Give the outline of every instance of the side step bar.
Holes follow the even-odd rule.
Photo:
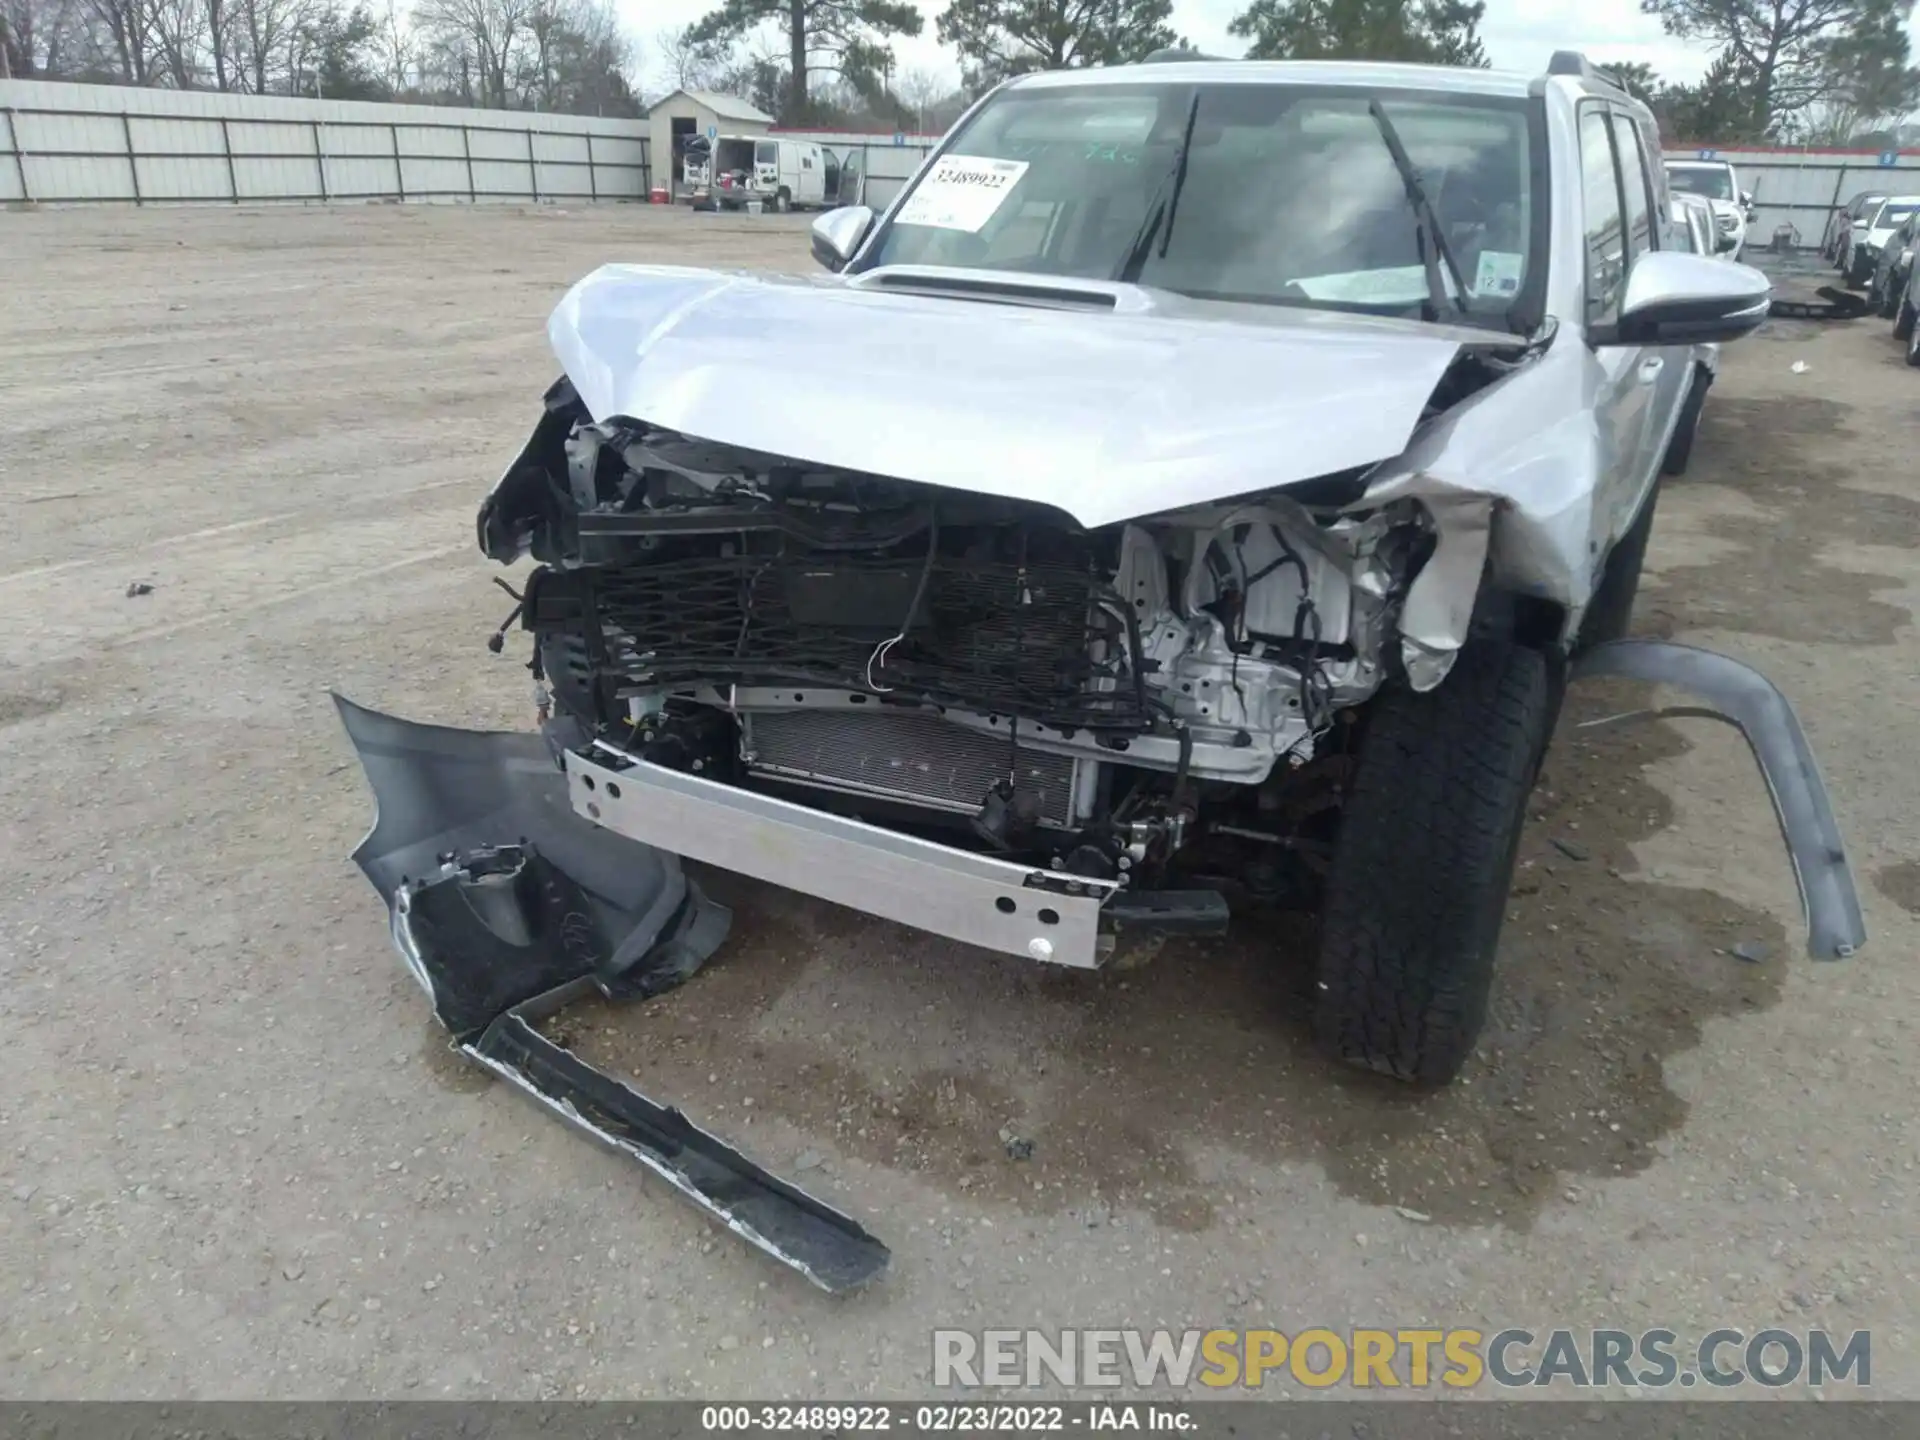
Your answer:
[[[1590,724],[1606,724],[1628,719],[1686,716],[1710,718],[1734,725],[1746,739],[1765,780],[1799,888],[1808,935],[1808,952],[1816,961],[1851,958],[1866,942],[1864,918],[1832,806],[1800,722],[1787,698],[1757,670],[1716,652],[1665,641],[1626,639],[1601,644],[1575,659],[1570,679],[1618,676],[1665,684],[1690,691],[1711,703],[1714,708],[1673,707],[1618,716]]]

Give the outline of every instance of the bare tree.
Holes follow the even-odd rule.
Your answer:
[[[659,56],[658,69],[664,84],[673,89],[715,89],[732,62],[729,47],[722,43],[697,41],[690,26],[660,30],[655,37],[655,50]]]
[[[103,70],[117,75],[123,84],[148,85],[151,74],[152,42],[146,0],[82,0],[86,19],[93,31]]]
[[[894,85],[894,92],[913,117],[915,131],[924,133],[928,129],[927,116],[932,107],[953,89],[938,73],[924,67],[911,67],[901,71]]]
[[[471,65],[480,105],[507,106],[516,50],[525,40],[538,0],[419,0],[413,15],[420,29],[446,46],[456,41]]]
[[[379,16],[379,32],[378,43],[384,76],[396,96],[411,89],[416,68],[416,42],[399,0],[385,0]]]
[[[293,89],[290,59],[296,47],[293,42],[311,7],[311,0],[223,0],[231,12],[232,44],[237,74],[236,88],[251,89],[254,93],[265,94],[276,88]]]

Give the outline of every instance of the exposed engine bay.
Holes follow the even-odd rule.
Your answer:
[[[1435,538],[1425,509],[1410,499],[1356,514],[1275,494],[1090,530],[1045,505],[895,481],[717,445],[627,420],[592,423],[561,382],[537,435],[482,514],[482,545],[499,560],[528,550],[540,560],[515,614],[536,639],[535,671],[553,705],[601,742],[635,758],[886,824],[938,829],[946,842],[1104,880],[1162,883],[1174,854],[1205,836],[1252,850],[1231,867],[1271,885],[1278,856],[1324,848],[1302,825],[1337,792],[1341,712],[1371,696],[1394,661],[1398,611]]]

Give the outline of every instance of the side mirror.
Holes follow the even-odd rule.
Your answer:
[[[1619,318],[1609,335],[1598,336],[1596,343],[1667,346],[1726,342],[1748,335],[1765,320],[1770,309],[1771,287],[1768,278],[1757,269],[1724,259],[1675,251],[1653,251],[1642,256],[1629,272]]]
[[[852,258],[867,235],[876,217],[873,211],[866,206],[857,205],[837,208],[823,213],[812,222],[810,246],[813,258],[828,270],[839,273]]]

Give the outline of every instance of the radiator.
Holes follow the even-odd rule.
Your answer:
[[[1009,744],[1005,737],[981,733],[926,714],[836,708],[752,713],[742,716],[742,755],[750,771],[784,780],[888,799],[966,815],[978,811],[988,791],[1009,773]],[[1021,749],[1015,767],[1020,787],[1039,795],[1042,824],[1069,827],[1079,759]]]

